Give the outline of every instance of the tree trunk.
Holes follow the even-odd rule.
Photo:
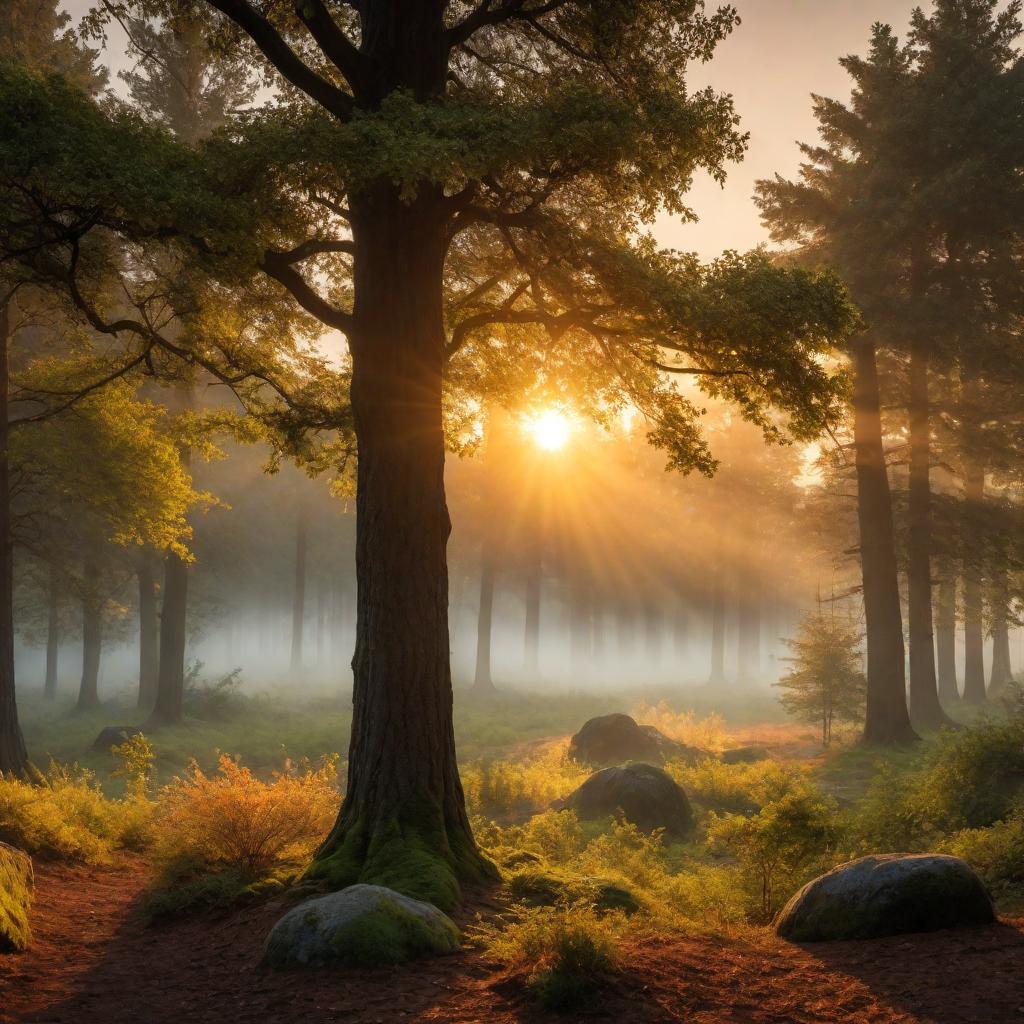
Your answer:
[[[571,668],[577,679],[588,676],[592,667],[593,649],[593,617],[592,594],[589,582],[576,577],[569,582],[569,621]]]
[[[931,553],[930,410],[928,388],[928,369],[929,355],[926,343],[916,338],[911,341],[909,377],[909,404],[910,438],[908,572],[909,611],[910,715],[915,728],[928,730],[951,724],[940,704],[937,685],[932,614]]]
[[[156,698],[149,724],[154,727],[179,723],[183,717],[183,710],[189,566],[178,554],[170,550],[164,558],[164,588],[160,619],[159,652],[159,663]]]
[[[525,598],[524,653],[524,671],[531,680],[536,681],[540,675],[539,663],[540,619],[542,592],[542,562],[538,556],[530,566],[526,577]]]
[[[27,753],[18,718],[15,689],[13,579],[13,543],[11,527],[9,444],[9,389],[10,297],[0,295],[0,774],[24,775],[28,764]]]
[[[80,711],[99,706],[98,683],[102,643],[102,618],[103,604],[101,593],[100,572],[98,567],[93,561],[87,561],[83,568],[82,630],[83,642],[82,674],[77,706]]]
[[[294,680],[302,670],[305,615],[306,580],[308,535],[306,518],[304,510],[300,510],[296,527],[295,548],[294,583],[293,592],[290,663],[290,673]]]
[[[493,620],[493,604],[496,572],[494,558],[485,539],[481,552],[480,590],[477,623],[477,643],[475,672],[473,688],[477,693],[492,693],[494,689],[491,672],[491,651]]]
[[[761,661],[761,618],[760,589],[755,579],[750,590],[741,601],[738,610],[737,648],[738,670],[738,677],[741,682],[748,683],[755,681],[760,673]]]
[[[660,666],[663,658],[663,621],[660,606],[650,601],[644,608],[645,630],[645,654],[649,669]]]
[[[958,682],[956,652],[956,576],[950,569],[940,580],[938,591],[938,600],[936,610],[936,632],[938,687],[940,699],[945,703],[954,703],[960,700]]]
[[[495,870],[477,848],[470,829],[455,753],[449,644],[446,546],[451,527],[445,498],[442,378],[445,357],[442,303],[443,270],[447,240],[440,193],[431,185],[421,185],[416,199],[403,203],[391,184],[360,190],[350,201],[355,249],[351,398],[358,445],[357,496],[357,637],[353,664],[354,688],[347,793],[337,822],[309,871],[339,888],[358,881],[383,883],[450,909],[458,900],[460,879],[495,878]],[[400,34],[420,32],[419,18],[403,12],[386,30]],[[363,26],[364,38],[385,31],[376,23]]]
[[[712,685],[725,684],[725,597],[721,571],[715,573],[711,598],[711,663],[708,683]]]
[[[917,738],[911,726],[906,699],[905,654],[890,491],[882,438],[879,393],[875,346],[869,334],[862,334],[854,344],[855,391],[854,428],[858,490],[858,514],[866,629],[868,683],[864,740],[869,743],[891,745],[912,742]]]
[[[983,704],[986,699],[984,660],[983,587],[983,568],[977,561],[971,562],[972,557],[976,559],[979,545],[975,543],[966,546],[965,553],[968,563],[965,568],[964,585],[965,666],[963,700],[971,704]],[[968,458],[965,467],[965,496],[968,530],[972,530],[981,513],[984,501],[985,473],[983,464],[977,458]]]
[[[988,693],[990,699],[999,696],[1009,683],[1013,681],[1009,636],[1009,629],[1005,606],[994,610],[993,633],[993,649],[990,682]]]
[[[145,558],[138,564],[137,575],[139,590],[139,683],[137,707],[147,712],[153,708],[156,698],[160,666],[159,647],[159,623],[157,605],[157,590],[153,565],[149,558]]]
[[[58,682],[58,670],[60,635],[59,610],[60,586],[60,576],[56,564],[51,562],[49,566],[48,591],[48,610],[44,692],[44,698],[51,701],[56,699]]]

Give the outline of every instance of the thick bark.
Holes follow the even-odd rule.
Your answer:
[[[28,764],[27,753],[18,718],[15,690],[13,580],[13,547],[11,530],[9,435],[9,299],[0,296],[0,774],[24,775]]]
[[[538,679],[540,669],[539,662],[540,620],[542,589],[542,564],[538,556],[530,566],[525,580],[524,663],[524,671],[533,680]]]
[[[102,643],[103,623],[102,619],[103,605],[99,567],[90,559],[83,566],[82,630],[83,642],[82,674],[77,706],[80,711],[95,707],[99,704],[98,684]]]
[[[480,589],[477,622],[477,644],[474,682],[473,687],[475,691],[485,693],[493,692],[494,688],[491,672],[491,650],[493,623],[493,606],[496,572],[494,559],[485,540],[481,553]]]
[[[155,704],[159,674],[159,625],[156,582],[152,563],[148,557],[138,564],[137,573],[139,592],[139,683],[137,707],[149,711]]]
[[[60,635],[59,610],[60,586],[60,575],[56,564],[51,562],[49,569],[47,601],[48,605],[44,692],[44,698],[48,700],[56,700],[58,681],[58,670]]]
[[[720,572],[715,574],[711,598],[711,660],[708,684],[719,685],[725,683],[725,595],[722,577]]]
[[[457,766],[452,715],[446,549],[451,526],[445,498],[442,387],[445,342],[442,308],[443,267],[447,240],[440,194],[423,184],[416,199],[403,203],[392,185],[377,185],[352,196],[351,209],[355,247],[351,398],[358,445],[357,508],[357,638],[353,662],[354,690],[347,793],[337,822],[309,871],[339,887],[358,881],[379,881],[449,908],[457,902],[461,879],[494,877],[494,870],[473,841]],[[363,22],[364,38],[402,50],[415,36],[441,24],[436,11],[425,21],[404,9],[385,24]],[[425,43],[421,38],[409,52],[422,54]],[[382,5],[373,5],[376,18],[385,17]]]
[[[986,699],[984,660],[983,573],[981,566],[975,563],[965,568],[963,589],[964,595],[965,664],[963,700],[972,704],[983,704]],[[965,469],[965,498],[968,516],[968,528],[972,529],[972,521],[978,517],[984,501],[985,473],[983,464],[978,459],[968,459]],[[967,549],[968,556],[978,548],[975,543]]]
[[[942,576],[939,585],[935,619],[936,631],[937,665],[939,698],[945,703],[954,703],[960,701],[956,654],[956,576],[950,571]]]
[[[869,334],[862,334],[854,344],[855,387],[854,430],[858,492],[858,514],[866,631],[868,681],[864,742],[887,745],[911,743],[917,738],[910,723],[906,697],[905,653],[892,513],[891,495],[883,447],[875,345]]]
[[[939,701],[936,675],[932,610],[931,555],[931,494],[930,471],[931,454],[928,373],[929,352],[925,343],[915,338],[911,343],[909,377],[909,404],[910,438],[908,570],[909,618],[910,712],[912,724],[919,729],[935,729],[951,723]]]
[[[305,614],[308,533],[305,512],[300,510],[296,526],[294,578],[293,593],[290,662],[290,673],[294,678],[301,672],[303,661],[303,649]]]

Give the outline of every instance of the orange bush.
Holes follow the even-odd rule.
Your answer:
[[[161,791],[157,812],[155,853],[165,865],[186,863],[197,869],[235,868],[243,879],[258,879],[284,868],[302,866],[331,827],[341,799],[337,788],[337,757],[328,758],[316,766],[288,766],[265,783],[231,757],[221,756],[216,775],[206,776],[194,761],[184,776],[175,780]]]

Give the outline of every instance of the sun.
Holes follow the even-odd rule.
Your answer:
[[[541,411],[526,419],[525,426],[527,431],[536,445],[545,451],[554,452],[563,449],[568,441],[572,431],[572,423],[567,414],[559,410],[550,408]]]

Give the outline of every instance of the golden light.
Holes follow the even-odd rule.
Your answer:
[[[557,409],[549,408],[532,415],[525,420],[525,428],[536,445],[545,451],[554,452],[562,449],[568,441],[572,431],[572,422],[566,413]]]

